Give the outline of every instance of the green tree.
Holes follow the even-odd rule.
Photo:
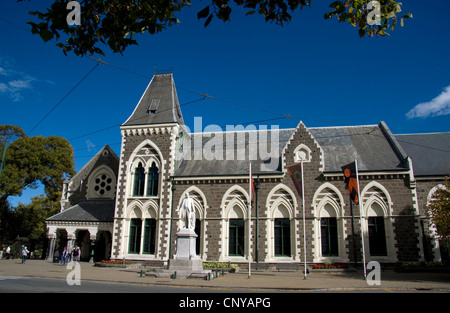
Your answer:
[[[60,208],[59,201],[52,201],[44,195],[40,195],[32,198],[31,204],[25,204],[19,203],[10,214],[9,232],[12,236],[16,236],[20,234],[21,237],[26,237],[33,241],[41,242],[45,239],[46,233],[46,229],[45,220],[49,217],[59,212]]]
[[[11,134],[16,134],[17,139],[9,143],[6,149],[3,171],[0,180],[0,235],[5,238],[8,221],[8,217],[11,217],[11,209],[7,198],[13,196],[20,196],[25,188],[37,188],[39,182],[44,186],[46,196],[50,202],[57,202],[60,198],[63,181],[74,174],[73,150],[70,144],[66,139],[55,136],[46,137],[40,136],[29,137],[17,126],[5,125],[0,125],[0,149],[3,150],[7,138],[11,138]],[[9,234],[15,236],[18,234]]]
[[[32,33],[37,34],[45,41],[56,39],[58,47],[62,48],[64,53],[71,51],[80,56],[98,54],[104,55],[104,51],[99,47],[103,44],[107,45],[114,53],[123,53],[128,46],[137,44],[135,34],[148,32],[153,35],[181,22],[175,15],[184,8],[191,5],[191,0],[174,0],[170,1],[150,0],[88,0],[80,1],[81,17],[80,25],[70,26],[67,20],[69,14],[75,13],[72,7],[66,8],[69,1],[61,0],[56,0],[46,12],[35,11],[30,13],[38,18],[40,22],[28,22],[32,27]],[[325,13],[324,18],[329,19],[335,17],[341,22],[349,23],[358,29],[359,36],[385,36],[389,31],[393,31],[398,21],[403,25],[403,19],[413,17],[410,13],[400,16],[402,3],[394,0],[342,0],[333,2],[329,5],[330,11]],[[204,26],[208,26],[214,17],[224,21],[231,20],[232,8],[241,7],[247,15],[258,14],[262,16],[266,22],[273,22],[282,26],[290,21],[293,13],[311,5],[312,0],[210,0],[208,5],[197,13],[198,19],[205,19]]]
[[[430,202],[427,207],[429,216],[433,225],[435,225],[438,235],[440,240],[450,243],[450,183],[448,179],[446,179],[445,183],[433,193],[432,198]]]

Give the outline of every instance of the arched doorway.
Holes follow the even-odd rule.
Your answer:
[[[59,255],[61,255],[62,251],[67,247],[68,239],[68,234],[66,230],[64,229],[58,229],[56,233],[56,242],[54,251],[55,253],[57,249],[59,253]]]
[[[109,260],[111,256],[111,247],[112,237],[110,232],[108,231],[99,231],[97,234],[95,243],[94,254],[94,260],[95,262],[99,262],[103,260]]]
[[[80,261],[89,261],[91,254],[91,245],[90,234],[88,230],[79,230],[77,231],[76,242],[76,246],[78,246],[81,250]]]

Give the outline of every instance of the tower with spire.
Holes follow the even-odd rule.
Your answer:
[[[176,169],[175,151],[177,138],[184,128],[184,124],[178,100],[177,93],[172,72],[154,75],[131,115],[120,127],[122,139],[115,212],[114,228],[112,248],[112,258],[119,259],[125,258],[142,259],[148,259],[150,255],[156,260],[168,259],[171,219],[172,185],[171,178]]]

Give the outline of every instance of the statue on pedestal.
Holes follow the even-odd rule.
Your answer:
[[[180,214],[182,219],[184,219],[185,223],[184,228],[188,229],[195,230],[195,224],[196,218],[195,213],[194,202],[192,198],[190,198],[189,193],[186,193],[185,197],[182,201],[180,207],[175,211],[177,212],[181,210]]]

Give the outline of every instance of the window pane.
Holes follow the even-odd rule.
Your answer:
[[[153,162],[149,172],[147,184],[147,195],[150,196],[158,196],[158,188],[159,176],[159,172],[158,167],[157,167],[155,162]]]
[[[229,224],[229,255],[244,256],[244,220],[242,219],[230,219]]]
[[[387,256],[386,242],[385,233],[384,221],[384,217],[369,217],[368,221],[369,241],[370,251],[370,255],[375,256]]]
[[[195,232],[197,235],[198,236],[196,242],[196,255],[200,255],[200,247],[202,239],[201,234],[201,223],[200,219],[196,219],[195,226]]]
[[[129,245],[129,253],[140,253],[140,249],[141,231],[142,223],[141,219],[131,219],[130,224]]]
[[[321,238],[322,252],[322,256],[338,256],[338,246],[337,223],[337,218],[321,218]]]
[[[155,235],[156,227],[156,220],[154,219],[147,219],[145,220],[144,239],[144,247],[143,251],[144,253],[155,254],[155,245],[156,239]]]
[[[289,219],[275,219],[274,228],[274,237],[275,255],[282,256],[291,256],[290,243],[290,223]]]
[[[139,163],[139,164],[135,171],[134,177],[134,181],[133,196],[143,196],[144,194],[145,173],[145,171],[141,163]]]

